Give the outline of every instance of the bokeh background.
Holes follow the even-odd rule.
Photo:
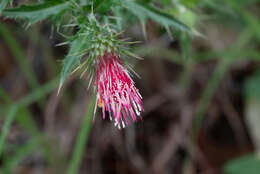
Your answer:
[[[65,40],[54,28],[50,21],[39,22],[27,28],[23,21],[0,17],[0,173],[23,174],[131,174],[143,173],[160,174],[256,174],[260,173],[260,70],[260,0],[179,0],[167,1],[155,1],[158,7],[163,7],[167,11],[189,26],[195,29],[197,34],[193,35],[175,30],[170,34],[162,27],[150,19],[146,24],[146,37],[143,32],[141,24],[135,19],[129,24],[122,36],[143,42],[131,46],[131,51],[145,59],[140,61],[133,59],[129,61],[141,78],[134,76],[135,83],[143,96],[144,112],[140,121],[120,131],[109,120],[103,120],[99,111],[92,125],[93,87],[87,89],[88,82],[84,76],[81,80],[77,74],[69,76],[58,96],[57,91],[62,62],[68,52],[69,46],[55,46]]]

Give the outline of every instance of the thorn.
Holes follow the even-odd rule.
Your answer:
[[[144,21],[141,21],[142,30],[144,37],[145,41],[149,40],[148,39],[146,30],[146,26],[144,25],[146,25]]]
[[[91,84],[93,79],[93,75],[91,75],[91,78],[89,82],[87,90],[88,88],[89,90],[89,88]]]
[[[60,83],[58,88],[57,97],[59,95],[62,85],[62,83]]]
[[[55,47],[66,45],[70,43],[71,42],[61,42],[63,43],[56,44]]]
[[[88,69],[88,67],[86,67],[86,68],[80,76],[80,79],[82,79],[82,78],[87,71]]]
[[[141,78],[141,77],[138,73],[133,70],[133,68],[129,65],[127,65],[127,66],[133,74],[139,78],[140,80]]]
[[[81,68],[81,66],[76,67],[70,74],[71,74],[71,75],[75,73],[75,72]]]
[[[170,30],[169,26],[165,26],[165,28],[171,40],[175,40],[174,39]]]
[[[94,14],[94,8],[93,5],[94,7],[93,2],[92,0],[91,9],[91,13]]]
[[[74,27],[78,25],[76,24],[72,24],[74,23],[70,24],[67,24],[62,26],[63,28],[68,27]]]
[[[135,54],[129,51],[125,50],[124,52],[128,55],[137,59],[142,60],[143,60],[143,58],[138,56],[138,55]]]

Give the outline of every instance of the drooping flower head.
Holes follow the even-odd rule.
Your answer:
[[[97,105],[102,108],[103,119],[107,118],[106,117],[106,110],[109,115],[110,119],[115,121],[115,126],[119,128],[124,127],[131,122],[135,122],[142,111],[144,110],[142,104],[142,98],[131,77],[128,71],[124,66],[118,54],[112,53],[114,52],[105,53],[105,54],[97,60],[96,67],[96,81],[97,99],[96,103],[95,112],[96,112]]]
[[[88,71],[89,84],[88,87],[90,87],[93,79],[96,79],[94,87],[97,93],[95,110],[94,113],[94,117],[95,117],[98,105],[102,110],[103,119],[109,116],[110,120],[114,120],[115,126],[119,128],[124,127],[132,122],[136,122],[142,111],[144,110],[142,104],[142,98],[131,77],[129,72],[125,67],[119,55],[123,56],[127,58],[132,57],[139,58],[129,51],[126,46],[137,42],[127,42],[125,38],[121,40],[117,37],[122,34],[114,27],[110,25],[100,25],[93,14],[88,16],[88,21],[83,22],[81,28],[78,32],[77,37],[73,38],[70,51],[64,63],[65,65],[62,71],[62,76],[64,76],[71,72],[81,71],[81,77]],[[65,79],[66,78],[61,78],[59,89],[59,91]]]

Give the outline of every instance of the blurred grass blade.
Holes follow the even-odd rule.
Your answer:
[[[156,8],[148,4],[133,2],[135,1],[130,1],[124,0],[126,1],[122,1],[122,3],[125,7],[127,9],[132,13],[138,17],[141,21],[141,22],[145,22],[148,18],[155,21],[160,24],[164,26],[165,28],[170,27],[174,27],[174,29],[177,29],[183,31],[189,32],[191,31],[189,27],[171,15],[168,14],[163,12]]]
[[[152,46],[139,46],[133,50],[133,52],[141,57],[146,57],[144,56],[155,58],[161,57],[159,58],[164,59],[171,62],[179,65],[183,65],[185,63],[178,57],[182,56],[176,51],[167,49],[167,48]]]
[[[194,134],[197,134],[203,120],[204,116],[205,113],[216,90],[224,75],[232,63],[234,61],[230,61],[230,58],[227,58],[222,60],[219,62],[212,76],[207,85],[207,86],[202,95],[198,106],[197,109],[197,113],[193,124],[194,128]]]
[[[33,121],[33,116],[26,106],[24,107],[20,107],[18,111],[19,115],[19,117],[16,117],[16,121],[18,125],[31,135],[35,135],[35,136],[40,134],[38,130],[37,126],[34,120]]]
[[[191,46],[190,42],[190,38],[189,34],[181,32],[183,33],[179,34],[181,35],[180,38],[180,44],[182,52],[182,57],[185,61],[184,62],[188,60],[190,58]]]
[[[0,34],[2,37],[7,43],[11,51],[14,55],[15,58],[24,74],[24,75],[32,89],[37,88],[35,87],[39,86],[36,78],[34,74],[35,74],[30,65],[30,64],[26,58],[24,53],[22,49],[17,42],[10,32],[7,26],[6,26],[2,23],[0,23]]]
[[[72,158],[71,159],[67,173],[68,174],[77,174],[78,170],[79,169],[81,160],[84,153],[85,144],[86,144],[92,125],[92,121],[93,117],[95,104],[96,100],[96,97],[93,96],[90,100],[87,108],[86,113],[84,116],[82,124],[81,129],[78,136],[77,135],[76,143]]]
[[[16,168],[19,163],[20,162],[24,159],[38,147],[38,143],[37,139],[34,138],[30,140],[24,145],[23,145],[16,149],[14,156],[8,158],[8,160],[5,160],[5,161],[2,168],[0,170],[0,174],[5,174],[12,173],[12,171]]]
[[[12,105],[8,110],[7,115],[5,119],[5,121],[2,128],[0,136],[0,157],[1,155],[1,154],[4,148],[6,138],[9,132],[9,130],[14,119],[17,111],[17,105]]]
[[[6,17],[13,18],[23,19],[28,20],[29,24],[32,24],[39,21],[47,18],[50,16],[55,15],[53,16],[57,15],[65,10],[69,8],[69,2],[59,1],[54,1],[48,0],[43,3],[38,4],[34,5],[21,5],[20,7],[8,9],[2,11],[2,15]]]
[[[32,103],[37,101],[45,96],[55,89],[57,87],[57,83],[58,81],[59,80],[55,79],[53,80],[52,80],[45,84],[40,87],[32,92],[32,93],[24,97],[17,102],[18,105],[22,107],[30,105]]]
[[[253,31],[251,32],[254,32],[256,37],[257,37],[258,40],[260,40],[260,23],[259,18],[245,11],[241,12],[242,14],[242,18],[244,19],[245,23],[247,23],[249,28]]]
[[[216,90],[224,75],[231,65],[237,60],[240,55],[241,50],[240,49],[242,48],[249,42],[253,35],[253,33],[248,30],[245,30],[240,36],[240,38],[233,45],[233,46],[228,53],[227,51],[226,53],[218,64],[202,95],[198,105],[196,114],[195,119],[193,123],[193,136],[197,134],[202,122],[204,118],[205,113]]]
[[[38,134],[38,130],[36,125],[33,119],[32,119],[33,117],[31,113],[28,109],[27,106],[20,106],[17,112],[19,113],[19,117],[16,117],[16,120],[19,125],[28,132],[34,135]],[[10,105],[15,102],[13,102],[5,91],[0,87],[0,100],[2,96],[2,98],[5,103],[5,104]],[[5,111],[5,106],[0,106],[0,111]],[[14,105],[16,104],[12,104]]]
[[[3,101],[7,104],[11,102],[9,96],[8,95],[3,88],[0,87],[0,97],[1,101]],[[0,106],[0,108],[1,108],[1,107]]]

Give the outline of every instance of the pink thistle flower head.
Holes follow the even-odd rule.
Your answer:
[[[121,60],[118,55],[112,52],[106,52],[103,56],[98,58],[96,66],[96,81],[97,99],[96,103],[95,112],[96,113],[97,106],[102,108],[103,119],[107,118],[106,117],[106,110],[109,114],[110,120],[114,120],[115,126],[119,128],[123,127],[123,128],[131,122],[136,122],[138,117],[143,110],[142,102],[142,98],[131,77],[128,71],[124,66]]]

